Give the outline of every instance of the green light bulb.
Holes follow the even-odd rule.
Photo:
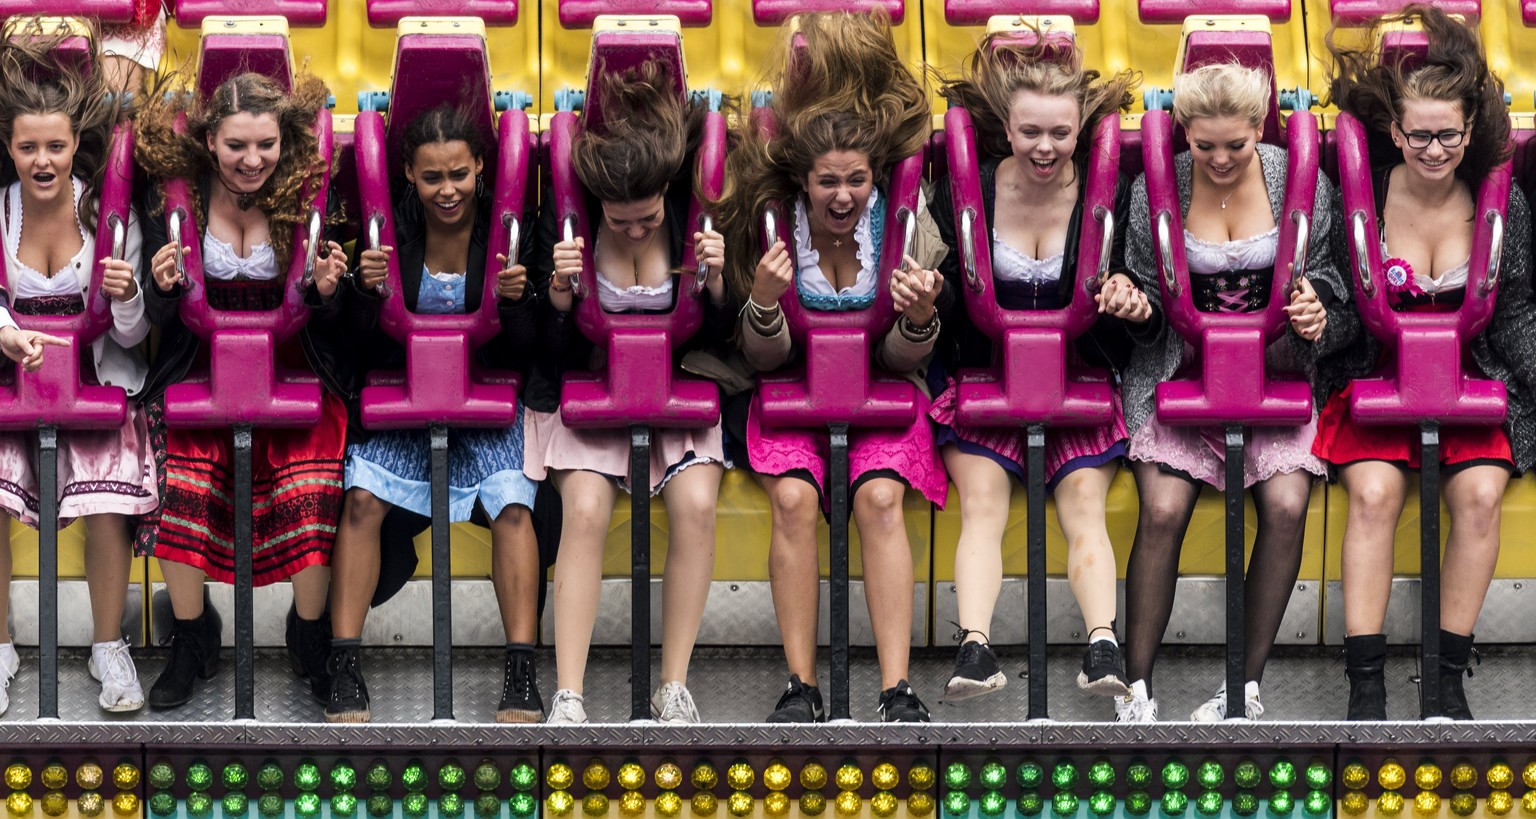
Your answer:
[[[967,787],[971,781],[971,772],[968,766],[962,762],[952,762],[946,767],[945,776],[945,782],[951,791],[959,791]]]
[[[282,797],[274,792],[266,792],[258,799],[258,812],[267,819],[283,816],[285,812],[285,803]]]
[[[1320,762],[1314,762],[1306,768],[1305,778],[1309,788],[1315,790],[1325,789],[1332,783],[1332,773],[1331,768]]]
[[[1021,793],[1016,803],[1018,812],[1022,815],[1031,817],[1040,815],[1043,809],[1043,801],[1037,791],[1028,790]]]
[[[501,808],[501,801],[494,793],[481,793],[475,800],[474,807],[476,816],[482,819],[499,815]]]
[[[247,768],[239,762],[231,762],[224,767],[222,777],[225,787],[230,790],[241,790],[245,788],[249,779],[249,774]]]
[[[340,791],[351,791],[357,784],[357,771],[351,764],[345,761],[340,761],[333,766],[329,776],[333,789]]]
[[[534,796],[526,791],[520,791],[512,796],[509,802],[509,809],[514,816],[524,819],[533,815],[537,808],[537,801]]]
[[[1171,790],[1164,793],[1160,801],[1161,811],[1164,816],[1174,817],[1183,815],[1187,808],[1188,802],[1188,797],[1180,791]]]
[[[297,816],[304,817],[316,817],[321,814],[322,802],[318,794],[312,791],[300,792],[294,800],[294,809]]]
[[[1240,789],[1251,789],[1256,787],[1260,784],[1262,777],[1259,767],[1251,760],[1243,760],[1234,770],[1234,782]]]
[[[1269,778],[1272,785],[1278,789],[1287,789],[1296,784],[1298,775],[1295,765],[1288,761],[1283,759],[1276,762],[1270,770]]]
[[[1089,809],[1097,817],[1109,817],[1114,813],[1116,806],[1116,801],[1112,793],[1107,790],[1097,790],[1091,794],[1088,801]]]
[[[1201,793],[1196,801],[1196,810],[1203,816],[1213,817],[1219,815],[1223,808],[1224,801],[1219,791],[1208,790]]]
[[[171,816],[176,810],[176,801],[174,795],[168,791],[162,790],[155,793],[149,800],[149,807],[152,814],[163,817]]]
[[[1132,816],[1143,817],[1149,814],[1152,804],[1152,799],[1146,791],[1137,790],[1127,794],[1124,805],[1127,813]]]
[[[1206,760],[1199,765],[1196,772],[1196,780],[1204,789],[1213,790],[1220,787],[1225,777],[1225,772],[1221,765],[1214,760]]]
[[[456,791],[462,787],[466,780],[466,774],[464,770],[459,764],[450,761],[442,765],[438,774],[439,785],[445,790]]]
[[[249,807],[249,801],[247,795],[241,792],[230,792],[225,794],[222,800],[223,813],[228,817],[237,817],[247,815]]]
[[[522,762],[512,768],[509,774],[509,779],[514,789],[521,791],[528,791],[533,789],[538,781],[538,775],[536,769],[526,762]]]
[[[1172,759],[1165,764],[1162,773],[1162,781],[1167,788],[1176,790],[1184,787],[1189,781],[1190,773],[1188,767],[1181,761],[1177,759]]]
[[[1028,761],[1019,765],[1016,771],[1016,780],[1023,789],[1035,789],[1041,786],[1044,780],[1044,773],[1042,767],[1034,761]]]
[[[189,766],[186,773],[186,784],[192,791],[205,791],[212,785],[214,778],[211,768],[203,762],[197,762]]]
[[[1323,791],[1314,789],[1308,792],[1305,798],[1303,809],[1309,816],[1322,817],[1329,815],[1332,805],[1331,797]]]
[[[963,790],[952,790],[944,797],[945,812],[952,816],[963,816],[969,812],[970,806],[970,799]]]
[[[173,787],[175,783],[175,770],[168,762],[160,761],[151,766],[147,776],[148,782],[151,787],[158,790],[167,790]]]
[[[311,760],[304,760],[296,768],[294,772],[294,784],[301,792],[312,792],[318,789],[322,782],[322,776],[318,765]]]
[[[1051,777],[1054,785],[1060,791],[1069,790],[1075,786],[1079,778],[1078,766],[1069,762],[1063,761],[1054,766]]]
[[[1115,772],[1113,766],[1106,760],[1098,760],[1091,765],[1088,772],[1088,779],[1095,788],[1109,788],[1115,783]]]
[[[1267,811],[1270,816],[1279,817],[1288,817],[1294,809],[1294,799],[1288,791],[1277,791],[1271,795],[1267,805]]]
[[[1259,806],[1259,801],[1256,795],[1250,791],[1240,791],[1233,798],[1233,811],[1237,816],[1249,817],[1255,815]]]
[[[356,814],[358,803],[356,796],[349,792],[341,792],[333,795],[330,801],[332,819],[341,819],[345,817],[351,817]]]
[[[419,819],[427,814],[429,802],[425,794],[419,791],[407,793],[402,802],[402,808],[405,815]]]
[[[366,807],[368,814],[375,819],[381,819],[393,815],[393,801],[387,794],[375,793],[367,798]]]
[[[1060,791],[1052,796],[1052,812],[1059,817],[1067,817],[1074,816],[1077,812],[1079,801],[1077,796],[1069,791]]]
[[[982,766],[979,776],[979,780],[984,787],[992,790],[1001,789],[1007,782],[1007,768],[997,761],[991,761]]]
[[[423,766],[419,761],[412,760],[406,767],[402,773],[401,780],[407,791],[415,793],[419,793],[424,790],[427,784],[427,775]]]
[[[1144,789],[1152,783],[1153,777],[1153,772],[1149,765],[1141,761],[1136,761],[1126,768],[1126,782],[1132,788],[1138,790]]]
[[[393,781],[392,775],[386,763],[380,760],[374,762],[369,768],[365,776],[365,783],[371,791],[385,791],[389,789]]]
[[[473,780],[476,788],[482,791],[492,791],[499,787],[501,780],[501,775],[495,764],[487,760],[476,767],[473,776]]]
[[[186,799],[186,809],[189,816],[202,817],[208,816],[212,813],[213,801],[209,794],[203,791],[192,791]]]
[[[983,815],[995,817],[1000,816],[1005,812],[1007,805],[1007,800],[1000,791],[990,790],[982,795],[980,802],[980,810]]]
[[[461,795],[455,792],[449,792],[441,795],[438,804],[439,816],[457,817],[462,815],[464,811],[463,799]]]

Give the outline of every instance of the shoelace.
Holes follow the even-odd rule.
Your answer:
[[[355,654],[342,654],[339,661],[335,663],[336,668],[328,670],[331,676],[331,692],[333,700],[344,701],[362,697],[361,677],[358,658]]]
[[[576,696],[565,692],[558,692],[551,703],[550,714],[550,721],[578,721],[577,717],[583,715],[579,712],[584,711],[581,700]]]
[[[883,715],[897,705],[898,700],[904,701],[904,704],[916,710],[926,711],[916,696],[914,691],[908,686],[900,686],[882,693],[877,711]]]
[[[1113,664],[1117,658],[1118,646],[1107,641],[1094,641],[1089,644],[1090,664],[1095,665],[1106,664]]]
[[[509,700],[523,700],[527,698],[531,689],[531,675],[526,673],[526,662],[524,658],[508,655],[506,662],[506,671],[504,678],[503,698]]]
[[[663,705],[658,718],[662,720],[692,719],[692,711],[690,699],[682,686],[674,686],[670,685],[664,687],[664,698]]]
[[[1134,723],[1146,721],[1147,716],[1151,714],[1152,700],[1138,698],[1133,695],[1126,695],[1122,700],[1122,705],[1117,714],[1117,722],[1124,723]]]
[[[981,636],[981,644],[989,644],[990,640],[988,635],[980,630],[968,629],[964,628],[954,621],[949,621],[951,625],[955,626],[956,631],[952,639],[958,643],[962,643],[962,649],[965,645],[964,640],[970,634],[977,634]]]
[[[121,686],[127,686],[135,682],[137,675],[126,644],[115,644],[107,647],[97,656],[98,662],[98,670],[103,678]]]

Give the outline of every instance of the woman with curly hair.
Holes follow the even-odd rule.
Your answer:
[[[749,127],[728,160],[727,191],[721,207],[732,287],[744,302],[737,335],[748,364],[765,373],[782,368],[797,355],[778,300],[792,290],[810,310],[864,309],[875,301],[887,204],[882,187],[895,163],[920,151],[929,135],[929,107],[924,89],[896,54],[888,19],[880,14],[838,12],[803,15],[782,37],[771,108],[778,130],[768,137]],[[913,559],[904,521],[903,500],[909,487],[942,506],[948,484],[926,419],[921,412],[909,428],[854,430],[849,451],[853,517],[860,531],[865,587],[881,670],[880,714],[885,721],[928,721],[928,711],[907,681],[912,614]],[[776,429],[762,425],[755,412],[746,419],[745,440],[749,463],[768,493],[771,507],[770,573],[776,612],[791,676],[769,722],[814,722],[825,718],[816,672],[819,571],[815,525],[825,502],[828,461],[826,436],[807,430]],[[874,346],[873,364],[891,372],[913,375],[931,353],[939,333],[939,313],[952,300],[936,267],[944,254],[931,219],[919,203],[920,247],[891,278],[890,289],[902,317]],[[771,206],[792,207],[793,246],[777,241],[762,253],[760,217]],[[792,38],[803,38],[804,47],[791,53]]]
[[[550,701],[548,723],[586,723],[583,683],[601,589],[602,551],[619,489],[663,495],[671,528],[664,575],[661,683],[651,700],[652,715],[664,723],[698,723],[699,714],[686,685],[688,667],[711,582],[715,555],[715,507],[725,462],[720,424],[703,430],[661,428],[653,431],[649,488],[628,483],[630,438],[626,429],[576,429],[563,424],[555,395],[536,396],[529,391],[524,472],[535,481],[552,474],[563,503],[562,537],[554,573],[555,640],[558,689]],[[598,289],[581,297],[596,298],[604,311],[616,313],[666,313],[683,297],[675,276],[688,242],[707,267],[705,325],[684,349],[707,347],[728,338],[734,310],[720,273],[724,260],[724,241],[716,231],[695,231],[687,219],[706,106],[677,95],[676,79],[664,64],[653,60],[634,70],[604,73],[595,92],[604,116],[600,127],[582,129],[572,146],[571,161],[587,196],[583,205],[594,228],[592,255]],[[593,369],[597,350],[574,326],[574,281],[582,269],[584,240],[562,241],[552,194],[545,194],[539,238],[553,253],[533,261],[532,280],[547,283],[548,317],[546,345],[559,360],[557,370]]]
[[[188,181],[200,236],[204,273],[210,306],[225,310],[268,310],[282,302],[290,258],[306,249],[293,246],[294,228],[306,218],[326,163],[312,129],[328,93],[320,79],[298,74],[288,90],[266,76],[245,72],[223,82],[204,100],[149,93],[136,118],[138,163],[159,183],[176,178]],[[337,242],[329,241],[305,300],[314,312],[298,339],[277,351],[280,362],[317,373],[325,387],[321,421],[311,429],[254,430],[253,437],[254,490],[254,580],[259,586],[289,578],[295,600],[287,634],[290,657],[320,703],[330,696],[324,665],[330,647],[324,625],[329,557],[342,505],[342,462],[347,413],[342,398],[356,391],[340,331],[338,288],[346,285],[347,259]],[[217,612],[204,605],[204,579],[233,582],[233,455],[227,430],[171,429],[165,432],[162,503],[158,528],[147,545],[164,573],[175,619],[170,660],[151,690],[148,702],[155,708],[175,708],[191,699],[196,679],[209,679],[217,670],[221,625]],[[162,201],[149,207],[145,230],[149,273],[143,288],[150,320],[162,328],[161,346],[144,391],[161,409],[165,387],[184,378],[206,355],[199,340],[179,319],[179,300],[187,287],[176,267],[176,246],[166,239]],[[185,132],[173,130],[176,115],[187,113]]]
[[[1313,373],[1317,357],[1345,345],[1359,324],[1347,302],[1349,290],[1321,237],[1327,236],[1331,185],[1318,171],[1306,276],[1287,292],[1271,293],[1289,159],[1286,150],[1262,142],[1264,120],[1272,98],[1273,80],[1263,71],[1234,64],[1209,64],[1175,79],[1174,117],[1183,128],[1191,148],[1174,159],[1193,302],[1206,312],[1247,312],[1264,309],[1271,299],[1285,299],[1290,331],[1267,350],[1267,367]],[[1120,722],[1152,722],[1158,715],[1151,685],[1153,667],[1170,617],[1177,585],[1179,555],[1202,483],[1224,490],[1225,452],[1219,427],[1177,427],[1163,424],[1155,414],[1155,388],[1189,362],[1186,341],[1169,327],[1162,310],[1145,174],[1133,186],[1126,259],[1152,304],[1152,318],[1132,332],[1138,343],[1126,372],[1123,395],[1130,442],[1128,454],[1139,493],[1140,512],[1126,576],[1127,621],[1126,662],[1131,691],[1116,704]],[[1314,480],[1325,471],[1311,451],[1316,422],[1293,427],[1261,426],[1249,429],[1243,464],[1244,486],[1252,490],[1257,513],[1257,532],[1245,579],[1245,718],[1261,717],[1260,681],[1299,571],[1306,512]],[[1225,684],[1189,716],[1194,722],[1226,719]]]
[[[1433,6],[1415,5],[1398,14],[1373,21],[1372,34],[1386,24],[1416,19],[1428,36],[1427,55],[1410,61],[1386,60],[1378,52],[1329,44],[1334,60],[1331,100],[1363,123],[1371,139],[1372,175],[1383,256],[1400,274],[1385,273],[1392,309],[1407,311],[1455,311],[1463,300],[1473,242],[1477,190],[1489,173],[1510,156],[1510,129],[1502,82],[1490,71],[1476,32]],[[1472,719],[1461,680],[1471,663],[1473,632],[1498,558],[1502,497],[1511,475],[1529,469],[1536,456],[1536,423],[1532,423],[1532,390],[1536,383],[1536,310],[1531,303],[1530,214],[1521,190],[1511,187],[1505,243],[1494,315],[1486,330],[1468,343],[1468,359],[1482,375],[1506,384],[1509,410],[1506,425],[1441,428],[1442,492],[1451,517],[1441,584],[1440,668],[1423,671],[1440,675],[1441,712],[1422,716]],[[1419,467],[1418,429],[1407,426],[1363,426],[1350,416],[1351,379],[1390,364],[1390,356],[1372,336],[1363,333],[1353,349],[1324,364],[1328,387],[1338,390],[1322,410],[1314,453],[1336,468],[1350,499],[1343,544],[1346,668],[1349,683],[1348,720],[1386,720],[1384,620],[1393,576],[1394,534],[1407,497],[1409,472]],[[1342,211],[1335,213],[1334,257],[1342,268],[1348,262]]]
[[[11,38],[0,42],[0,139],[6,146],[6,161],[0,164],[0,232],[3,236],[8,308],[0,306],[0,345],[9,357],[35,370],[50,339],[18,328],[13,313],[40,316],[83,312],[95,263],[104,265],[102,289],[111,301],[112,327],[82,354],[87,379],[123,387],[132,397],[141,389],[148,368],[139,346],[149,332],[143,295],[137,282],[141,235],[135,218],[126,227],[126,259],[101,258],[111,251],[95,245],[100,190],[113,129],[122,111],[107,101],[101,71],[94,65],[81,66],[59,59],[60,36],[39,39]],[[144,705],[144,695],[121,630],[132,558],[131,518],[151,512],[158,504],[153,452],[143,408],[130,400],[125,424],[118,430],[70,430],[60,436],[58,482],[60,526],[79,516],[86,524],[85,567],[92,607],[94,637],[88,669],[101,684],[100,706],[108,711],[135,711]],[[7,544],[11,516],[36,527],[39,507],[35,436],[21,433],[0,433],[0,509],[0,543]],[[11,563],[8,544],[0,555],[0,713],[10,704],[5,689],[19,664],[6,624]],[[54,355],[76,356],[73,350],[59,350]]]
[[[1062,309],[1072,301],[1092,135],[1100,122],[1129,106],[1137,77],[1128,71],[1107,79],[1083,67],[1080,50],[1063,60],[1043,38],[1028,47],[987,38],[970,58],[966,74],[943,87],[947,100],[971,113],[982,158],[979,171],[986,222],[992,228],[993,285],[1000,305],[1008,309]],[[993,342],[971,325],[961,304],[948,317],[927,382],[937,397],[929,413],[950,476],[957,486],[962,528],[954,559],[960,648],[944,697],[951,702],[990,693],[1007,684],[987,639],[1002,578],[1002,543],[1009,513],[1011,478],[1025,479],[1025,440],[1019,428],[974,428],[956,422],[956,370],[989,365],[994,357]],[[1084,690],[1113,697],[1128,692],[1115,626],[1116,563],[1105,520],[1106,494],[1126,450],[1127,435],[1117,393],[1111,422],[1101,427],[1051,429],[1047,437],[1046,482],[1054,494],[1058,519],[1068,543],[1067,577],[1084,617],[1089,643],[1077,684]],[[1100,321],[1073,346],[1077,363],[1123,370],[1130,348],[1125,323],[1145,323],[1151,307],[1124,265],[1124,231],[1117,232],[1110,261],[1111,273],[1097,294]],[[949,183],[940,179],[932,213],[950,252],[940,267],[949,288],[958,293],[964,285]],[[1119,178],[1114,207],[1117,226],[1126,224],[1131,180]]]

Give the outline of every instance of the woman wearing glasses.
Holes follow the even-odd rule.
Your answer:
[[[1502,82],[1490,73],[1475,32],[1430,6],[1416,5],[1375,25],[1417,18],[1429,36],[1427,58],[1410,70],[1373,52],[1330,46],[1336,63],[1331,95],[1340,108],[1361,120],[1372,136],[1373,180],[1388,297],[1394,309],[1406,311],[1452,311],[1461,306],[1472,248],[1476,190],[1488,173],[1509,156],[1509,128]],[[1511,473],[1529,468],[1536,455],[1536,426],[1531,417],[1531,386],[1536,380],[1536,310],[1531,306],[1529,210],[1520,190],[1512,188],[1495,316],[1486,330],[1469,344],[1469,366],[1508,385],[1509,421],[1504,427],[1447,427],[1440,430],[1444,498],[1452,519],[1443,561],[1439,670],[1442,710],[1422,717],[1471,718],[1461,679],[1470,670],[1472,635],[1498,556],[1501,501]],[[1394,536],[1408,491],[1410,470],[1419,468],[1418,430],[1410,426],[1362,426],[1350,418],[1350,381],[1391,360],[1374,339],[1363,333],[1355,345],[1322,370],[1329,386],[1338,389],[1321,412],[1314,453],[1335,467],[1350,499],[1342,553],[1350,720],[1386,720],[1384,673],[1386,636],[1382,633],[1393,573]],[[1343,212],[1334,213],[1334,255],[1341,266],[1347,263]]]

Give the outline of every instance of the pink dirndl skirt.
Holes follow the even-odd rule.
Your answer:
[[[158,508],[157,473],[144,410],[129,401],[126,424],[115,430],[59,431],[58,470],[60,526],[82,516],[100,514],[144,515]],[[41,511],[35,456],[36,434],[0,433],[0,508],[30,526],[37,527]]]
[[[593,472],[614,478],[626,491],[630,491],[629,480],[630,433],[627,428],[578,429],[565,426],[558,411],[551,413],[530,410],[525,411],[524,473],[530,480],[543,481],[550,471],[580,470]],[[652,434],[650,474],[652,495],[658,494],[668,480],[689,466],[700,463],[725,463],[721,426],[718,420],[713,427],[698,429],[654,428]]]

